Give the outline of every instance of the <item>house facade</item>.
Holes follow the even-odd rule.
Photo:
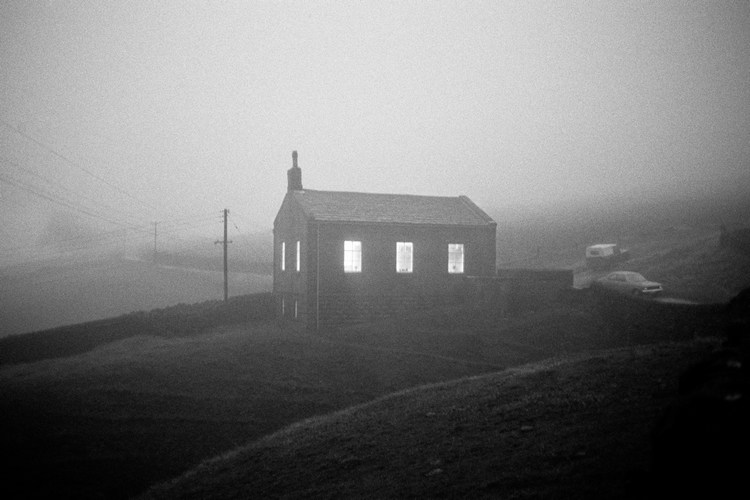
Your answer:
[[[465,196],[445,197],[304,190],[295,150],[292,167],[288,172],[288,189],[274,223],[274,290],[277,316],[312,329],[327,325],[369,320],[448,302],[453,298],[467,276],[491,276],[495,274],[496,246],[496,222]]]

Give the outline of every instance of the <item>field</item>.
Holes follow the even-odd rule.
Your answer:
[[[62,261],[1,268],[0,276],[0,337],[108,318],[131,312],[166,307],[181,303],[191,303],[223,298],[223,271],[153,264],[146,261],[116,257],[101,257],[95,260],[77,261]],[[245,272],[232,272],[229,277],[229,296],[241,295],[270,290],[272,279],[270,275]]]

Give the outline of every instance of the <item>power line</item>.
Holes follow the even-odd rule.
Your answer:
[[[59,158],[68,164],[84,172],[95,179],[105,184],[111,188],[124,195],[129,197],[144,206],[152,210],[157,210],[156,207],[139,199],[122,189],[90,171],[77,163],[58,152],[50,146],[49,146],[21,131],[0,117],[0,123],[53,155]]]
[[[32,169],[27,168],[11,159],[3,156],[2,160],[22,171],[42,180],[54,189],[61,189],[66,192],[75,197],[84,199],[95,205],[97,205],[105,210],[115,212],[120,212],[122,219],[130,219],[134,218],[131,214],[114,207],[99,202],[86,195],[72,191],[64,186],[58,185]],[[71,201],[70,198],[63,197],[62,193],[50,193],[50,191],[44,191],[50,195],[63,200],[72,205],[84,206],[76,201]],[[36,188],[42,190],[43,188],[31,185]],[[18,179],[14,179],[18,182],[23,182]],[[27,187],[31,183],[26,183]]]
[[[153,234],[150,229],[145,225],[141,227],[125,228],[99,233],[92,235],[73,238],[69,238],[62,240],[55,240],[53,244],[93,244],[97,246],[121,239],[122,242],[145,241],[145,237]],[[198,228],[212,226],[215,224],[215,217],[211,217],[212,223],[203,223],[188,225],[183,224],[183,227],[174,228],[159,232],[160,236],[167,235],[168,239],[172,235],[176,234],[181,231]],[[38,244],[25,245],[6,248],[0,248],[0,252],[6,254],[10,252],[14,252],[38,249],[47,252],[48,245]],[[206,245],[210,242],[208,238],[207,241],[192,245],[186,249],[195,248]],[[65,253],[76,250],[82,250],[93,249],[94,245],[87,248],[71,249],[65,249]],[[134,237],[127,237],[129,230],[141,235]],[[180,241],[182,238],[172,236],[170,239]]]
[[[9,184],[36,195],[49,201],[54,203],[90,216],[117,225],[134,229],[138,227],[129,223],[125,223],[97,214],[76,206],[67,201],[54,198],[54,195],[47,193],[45,194],[34,189],[34,187],[17,180],[12,179],[4,175],[0,175],[0,179],[4,179]]]

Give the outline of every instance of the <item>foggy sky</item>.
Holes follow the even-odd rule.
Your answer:
[[[292,150],[298,150],[305,188],[315,189],[469,196],[484,209],[525,204],[600,200],[606,197],[633,200],[686,193],[695,196],[746,192],[750,186],[750,4],[746,2],[413,2],[189,2],[5,1],[0,4],[0,168],[0,207],[3,213],[0,236],[5,243],[40,236],[63,200],[72,202],[76,219],[112,230],[112,220],[148,230],[152,221],[174,221],[218,235],[220,210],[230,208],[241,230],[269,229],[283,197]]]

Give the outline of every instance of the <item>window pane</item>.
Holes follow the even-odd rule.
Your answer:
[[[464,272],[464,244],[449,244],[449,252],[448,273],[455,273],[459,274]]]
[[[286,255],[285,248],[285,242],[281,242],[281,258],[280,263],[281,267],[281,271],[285,271],[285,253]]]
[[[345,272],[361,272],[361,241],[347,241],[344,242],[344,268]]]
[[[300,250],[301,244],[300,246],[300,241],[296,241],[296,271],[300,272],[301,254]]]
[[[397,242],[397,272],[402,273],[411,273],[413,270],[413,242]]]

